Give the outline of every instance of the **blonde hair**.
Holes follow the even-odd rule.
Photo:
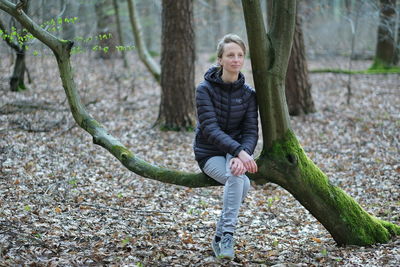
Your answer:
[[[241,47],[245,55],[246,53],[246,47],[244,42],[238,35],[234,34],[227,34],[220,40],[217,46],[217,56],[218,58],[222,58],[223,53],[225,44],[231,43],[235,43]]]

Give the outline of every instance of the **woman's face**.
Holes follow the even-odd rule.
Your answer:
[[[228,43],[224,45],[223,53],[221,58],[218,58],[218,63],[220,64],[224,71],[235,73],[239,73],[244,63],[244,53],[242,49],[238,44],[234,43]]]

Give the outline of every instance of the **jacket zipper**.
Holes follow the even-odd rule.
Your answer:
[[[228,110],[226,123],[225,128],[225,130],[228,130],[229,121],[230,117],[231,107],[231,98],[232,88],[232,84],[231,84],[229,89],[228,102]]]

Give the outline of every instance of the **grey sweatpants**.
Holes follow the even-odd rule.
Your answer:
[[[227,154],[226,157],[220,156],[216,156],[209,159],[205,164],[203,170],[206,174],[220,183],[226,185],[224,186],[223,203],[223,207],[220,218],[217,224],[216,231],[216,235],[220,237],[222,236],[223,232],[229,232],[234,233],[237,221],[238,214],[241,204],[246,196],[250,186],[249,178],[245,175],[235,176],[231,174],[229,162],[232,158],[231,154]]]

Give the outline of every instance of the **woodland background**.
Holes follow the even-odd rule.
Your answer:
[[[396,266],[400,263],[400,240],[396,238],[387,244],[364,247],[338,247],[328,233],[289,193],[273,184],[255,185],[242,210],[237,237],[237,256],[234,262],[217,261],[212,254],[210,243],[221,203],[221,187],[194,189],[165,184],[140,177],[130,172],[103,149],[93,145],[90,136],[76,125],[70,113],[52,52],[36,40],[26,52],[26,64],[32,83],[25,82],[28,89],[21,92],[10,92],[8,83],[15,61],[15,52],[2,40],[0,49],[0,265],[34,264],[39,266],[72,265],[205,266],[224,265],[255,266],[283,264],[311,265]],[[291,123],[306,153],[327,174],[331,181],[356,199],[362,207],[379,218],[400,224],[400,164],[399,160],[400,120],[399,74],[354,75],[327,73],[309,73],[316,113],[291,117]],[[53,33],[59,36],[74,33],[76,53],[71,57],[80,94],[89,111],[129,148],[146,161],[174,169],[199,172],[193,157],[192,146],[194,133],[190,131],[162,131],[154,126],[160,102],[160,87],[141,62],[134,48],[125,52],[127,66],[125,68],[121,52],[98,52],[99,14],[95,12],[96,1],[43,1],[31,1],[32,18],[38,22],[50,21],[64,11],[62,17],[77,17],[77,21],[54,29]],[[364,70],[373,65],[379,20],[379,1],[300,1],[299,7],[309,70],[326,68]],[[231,32],[246,36],[240,1],[194,1],[194,20],[196,40],[196,58],[195,79],[197,84],[209,66],[215,62],[215,44],[222,35]],[[146,44],[153,57],[159,61],[161,46],[161,1],[136,1]],[[123,46],[135,46],[126,1],[118,1],[124,40]],[[106,32],[113,32],[112,42],[120,44],[115,31],[115,14],[110,4]],[[248,59],[244,71],[248,83],[253,85],[251,67]],[[349,81],[353,94],[349,105],[346,100]],[[0,11],[0,17],[10,25],[10,17]]]

